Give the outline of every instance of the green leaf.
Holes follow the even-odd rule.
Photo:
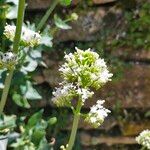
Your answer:
[[[52,37],[49,37],[51,36],[44,34],[46,35],[42,35],[41,42],[41,44],[47,46],[48,47],[52,47]]]
[[[38,63],[37,59],[34,59],[28,56],[26,58],[25,64],[26,65],[22,66],[21,71],[25,73],[30,72],[31,72],[35,71],[36,67],[37,69]]]
[[[72,0],[60,0],[61,5],[67,6],[71,4]]]
[[[59,28],[67,30],[65,29],[72,29],[70,28],[72,27],[67,24],[59,17],[55,14],[54,17],[54,19],[55,25]]]
[[[47,141],[45,137],[40,141],[40,142],[39,146],[37,150],[51,150],[50,147],[50,146]]]
[[[55,117],[53,117],[48,120],[48,125],[52,125],[56,124],[57,120],[57,118]]]
[[[27,80],[26,85],[22,85],[20,86],[22,94],[23,94],[25,98],[31,100],[35,100],[42,99],[42,98],[39,93],[38,93],[36,89],[34,89],[30,81],[28,81]]]
[[[34,127],[42,118],[43,112],[44,110],[43,109],[38,112],[32,115],[28,121],[27,126],[30,128]]]
[[[26,108],[30,108],[30,104],[28,103],[27,99],[22,97],[20,94],[14,93],[12,97],[13,100],[18,106]]]
[[[39,145],[41,140],[45,137],[46,133],[46,131],[45,130],[37,129],[35,130],[34,131],[34,132],[32,136],[32,140],[35,145]]]
[[[12,115],[13,116],[0,115],[0,134],[3,133],[8,132],[13,128],[16,126],[16,116]]]

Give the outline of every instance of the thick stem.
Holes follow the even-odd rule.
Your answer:
[[[11,71],[7,74],[4,85],[5,85],[4,89],[3,90],[2,97],[0,103],[0,113],[1,115],[4,109],[4,105],[5,106],[8,94],[11,82],[14,70],[12,69],[13,70],[9,70]]]
[[[50,15],[53,11],[59,2],[59,0],[53,0],[53,2],[50,6],[46,13],[41,20],[37,27],[37,31],[40,31],[41,30],[48,19]]]
[[[23,22],[24,18],[25,2],[25,0],[19,0],[19,5],[18,12],[17,23],[15,36],[13,48],[13,50],[16,54],[18,52],[20,40],[22,27]],[[0,114],[2,114],[5,106],[9,90],[11,82],[13,75],[14,69],[13,69],[9,71],[8,75],[7,75],[5,80],[4,87],[0,103]]]
[[[16,31],[14,41],[13,48],[13,50],[16,54],[18,52],[19,46],[21,35],[22,28],[24,17],[25,4],[25,0],[19,0],[19,4],[18,13],[17,20]]]
[[[76,110],[75,114],[74,112],[74,117],[73,124],[70,137],[68,145],[67,150],[72,150],[75,140],[78,127],[79,119],[80,119],[80,115],[81,107],[82,107],[81,100],[79,100],[78,103]]]

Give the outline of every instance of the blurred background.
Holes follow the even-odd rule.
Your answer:
[[[42,96],[42,100],[31,103],[33,109],[26,110],[13,105],[13,109],[11,102],[9,102],[6,109],[8,113],[12,113],[21,114],[25,112],[29,114],[43,107],[45,116],[56,116],[58,120],[56,125],[55,125],[48,131],[49,137],[53,137],[57,140],[55,144],[59,146],[66,142],[69,135],[72,123],[72,115],[71,110],[64,108],[57,108],[51,103],[52,92],[61,80],[58,70],[59,66],[63,63],[64,53],[74,52],[76,47],[84,50],[90,48],[94,51],[98,52],[100,56],[106,60],[110,70],[114,75],[112,81],[108,83],[101,89],[95,92],[93,99],[89,100],[81,111],[88,112],[90,107],[99,99],[106,99],[106,107],[110,109],[112,112],[101,127],[97,129],[95,129],[86,124],[81,119],[79,127],[77,138],[75,146],[75,150],[135,150],[140,149],[134,138],[142,131],[145,129],[150,129],[150,0],[73,0],[71,6],[67,7],[63,7],[58,5],[51,16],[48,21],[49,27],[53,36],[53,47],[47,47],[43,48],[42,57],[47,67],[40,65],[38,67],[33,74],[32,72],[35,89],[36,88]],[[24,20],[38,23],[51,2],[51,0],[27,0],[27,8]],[[53,17],[55,13],[63,19],[70,15],[75,12],[78,16],[78,20],[69,22],[68,24],[71,28],[66,30],[64,29],[56,29],[54,26],[54,21]]]

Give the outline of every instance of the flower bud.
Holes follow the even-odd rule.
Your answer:
[[[72,20],[76,20],[74,21],[78,20],[78,15],[76,13],[72,13],[71,16]]]

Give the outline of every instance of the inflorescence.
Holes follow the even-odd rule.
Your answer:
[[[20,44],[24,46],[31,47],[33,47],[39,45],[41,40],[41,37],[39,33],[31,30],[26,27],[23,26],[22,29]],[[6,37],[7,38],[11,41],[13,42],[15,37],[16,26],[12,25],[6,25],[5,27],[4,34]]]
[[[63,79],[63,83],[60,83],[60,87],[56,89],[53,93],[53,96],[52,101],[58,106],[67,106],[71,107],[72,105],[72,101],[75,99],[79,99],[77,100],[81,101],[81,105],[84,105],[87,99],[91,98],[94,94],[93,89],[98,89],[102,87],[106,82],[110,81],[113,74],[109,72],[106,64],[104,60],[104,59],[99,58],[99,55],[95,52],[94,52],[89,49],[84,51],[77,48],[75,53],[66,54],[65,57],[65,63],[61,66],[59,70]],[[99,100],[96,105],[91,108],[91,110],[87,116],[85,120],[86,121],[93,125],[94,127],[98,127],[104,120],[104,119],[110,111],[109,110],[104,108],[102,105],[105,102]]]
[[[85,121],[89,123],[94,127],[96,128],[101,125],[104,121],[104,120],[108,115],[109,112],[110,114],[110,110],[107,109],[102,106],[102,104],[106,101],[102,100],[98,100],[96,105],[92,106],[91,109],[89,113],[85,119]]]
[[[10,70],[11,69],[17,64],[18,58],[17,60],[17,55],[11,52],[7,52],[5,53],[0,53],[0,68],[6,68]]]

